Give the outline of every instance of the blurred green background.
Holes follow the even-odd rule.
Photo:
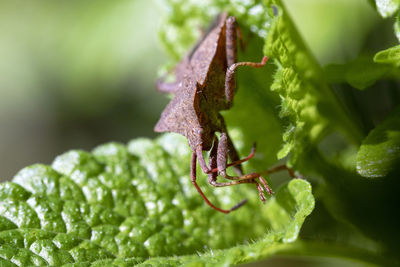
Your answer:
[[[139,0],[133,1],[122,0],[118,1],[14,1],[2,0],[0,6],[0,179],[9,181],[20,168],[33,163],[50,163],[55,156],[69,149],[80,148],[89,150],[97,145],[111,140],[125,142],[137,136],[155,136],[152,129],[168,99],[164,95],[157,93],[154,86],[160,67],[168,61],[157,38],[157,30],[163,11],[158,1]],[[346,62],[357,56],[368,39],[373,45],[373,34],[382,25],[388,25],[389,37],[392,23],[381,20],[367,0],[285,0],[288,9],[305,40],[321,64]],[[384,48],[385,40],[379,40],[380,48]]]
[[[55,156],[69,149],[75,148],[90,149],[97,145],[110,140],[125,142],[136,136],[155,136],[152,129],[163,107],[167,101],[165,97],[157,93],[154,86],[157,75],[158,66],[166,60],[157,38],[157,28],[160,13],[151,1],[1,1],[0,10],[0,178],[9,179],[22,167],[37,162],[50,163]]]

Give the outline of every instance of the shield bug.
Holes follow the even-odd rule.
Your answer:
[[[154,129],[158,132],[173,132],[178,133],[186,137],[192,150],[191,171],[191,181],[206,203],[219,212],[228,213],[242,206],[246,201],[245,199],[230,209],[221,209],[210,202],[199,187],[196,181],[196,172],[197,160],[204,173],[208,174],[208,180],[211,185],[217,187],[231,186],[246,183],[254,184],[257,188],[261,201],[265,201],[264,191],[272,195],[272,191],[262,176],[258,173],[243,174],[241,164],[254,156],[255,150],[255,145],[248,157],[241,160],[228,134],[223,118],[219,112],[230,108],[236,91],[235,72],[238,67],[245,66],[260,68],[266,64],[268,57],[264,56],[260,63],[250,62],[237,62],[237,37],[240,33],[235,17],[222,13],[216,19],[209,29],[189,53],[175,66],[175,82],[168,83],[163,80],[158,80],[157,87],[159,91],[174,94],[174,97],[163,111],[159,120]],[[233,177],[227,174],[226,170],[230,165],[234,167],[238,175]],[[210,151],[208,165],[203,156],[203,151]],[[218,174],[229,181],[223,182],[216,181]],[[228,155],[232,162],[227,165]],[[220,139],[215,135],[220,132]]]

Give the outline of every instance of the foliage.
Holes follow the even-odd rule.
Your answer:
[[[400,237],[396,217],[399,200],[400,147],[399,142],[399,100],[395,98],[386,108],[392,112],[378,120],[367,119],[376,107],[363,102],[359,111],[349,95],[367,93],[373,90],[389,87],[390,92],[398,92],[399,74],[399,45],[380,47],[378,51],[365,50],[357,57],[344,63],[321,66],[305,43],[281,0],[239,1],[218,0],[212,1],[164,0],[166,15],[160,31],[160,37],[172,58],[177,61],[187,52],[201,33],[193,29],[204,27],[224,9],[236,17],[241,27],[246,47],[239,59],[257,61],[265,54],[272,58],[267,67],[257,70],[241,70],[238,76],[239,89],[233,108],[224,114],[228,127],[242,155],[248,151],[254,141],[258,142],[257,157],[245,167],[249,169],[265,169],[283,158],[306,178],[283,182],[264,207],[257,201],[254,188],[243,186],[218,190],[206,186],[204,175],[199,175],[200,185],[211,200],[223,206],[231,206],[244,197],[250,199],[246,206],[228,215],[218,214],[204,204],[191,185],[188,177],[190,153],[185,139],[171,134],[164,135],[155,140],[135,139],[128,144],[110,143],[95,148],[91,153],[73,150],[56,158],[51,166],[34,165],[21,170],[12,181],[0,185],[0,264],[7,266],[43,265],[116,266],[160,266],[226,266],[257,260],[275,255],[303,255],[340,257],[372,264],[393,266],[400,263],[398,241]],[[395,0],[377,0],[371,3],[382,17],[397,15],[393,25],[394,35],[399,36],[399,2]]]
[[[357,155],[357,169],[361,176],[368,177],[383,177],[387,175],[397,167],[397,164],[400,160],[400,108],[398,107],[395,111],[384,120],[380,125],[370,132],[368,136],[364,140]]]
[[[36,164],[23,169],[11,181],[0,185],[0,207],[1,237],[0,260],[2,265],[53,265],[58,266],[76,263],[86,266],[133,264],[142,262],[149,257],[166,257],[160,261],[180,263],[204,261],[204,257],[194,256],[170,259],[165,256],[192,254],[198,251],[214,249],[222,256],[214,260],[208,252],[205,257],[213,262],[228,261],[223,255],[232,255],[232,262],[244,261],[239,255],[245,255],[249,251],[254,251],[252,258],[258,258],[276,249],[283,250],[285,245],[296,239],[305,217],[311,213],[314,203],[310,184],[303,180],[293,180],[281,188],[265,207],[252,199],[245,209],[241,209],[226,220],[223,214],[216,213],[204,204],[189,181],[189,153],[185,139],[175,135],[164,135],[157,140],[135,139],[126,146],[116,143],[109,143],[95,148],[92,153],[73,150],[57,157],[51,166]],[[235,188],[219,192],[214,201],[225,200],[223,205],[231,205],[246,195],[250,198],[255,192],[249,188]],[[250,246],[234,246],[238,243],[249,242],[258,240]],[[269,250],[263,248],[262,244],[268,244]],[[207,189],[210,196],[214,191]]]

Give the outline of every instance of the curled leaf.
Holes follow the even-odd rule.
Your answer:
[[[369,56],[363,56],[357,58],[351,62],[343,65],[335,64],[328,65],[325,69],[326,75],[327,80],[332,83],[348,82],[351,86],[360,90],[363,90],[373,85],[376,81],[380,79],[392,69],[389,65],[384,65],[378,64],[372,60]]]
[[[399,66],[400,64],[400,45],[398,45],[378,52],[374,57],[374,61],[377,63],[391,64],[397,66]]]
[[[357,170],[359,174],[365,177],[383,177],[400,166],[400,108],[397,108],[378,126],[370,132],[363,142],[357,154]]]

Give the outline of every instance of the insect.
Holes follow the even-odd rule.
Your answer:
[[[255,148],[254,145],[248,157],[241,160],[228,134],[223,118],[219,112],[230,108],[236,91],[235,74],[236,69],[241,66],[249,66],[255,68],[260,68],[266,64],[268,57],[264,56],[260,63],[248,62],[237,62],[237,36],[240,32],[235,17],[222,13],[217,18],[203,37],[175,68],[175,82],[168,83],[161,79],[157,83],[158,90],[162,92],[173,93],[174,97],[166,107],[154,129],[157,132],[173,132],[181,134],[187,138],[192,151],[191,168],[191,181],[206,203],[214,209],[223,213],[228,213],[242,206],[246,201],[245,199],[229,209],[221,209],[210,202],[196,182],[196,167],[198,161],[202,171],[208,175],[208,180],[211,185],[217,187],[231,186],[246,183],[254,184],[257,188],[261,201],[266,202],[264,193],[273,194],[265,179],[258,173],[243,174],[241,164],[254,156]],[[226,169],[232,165],[239,176],[231,176],[227,174]],[[208,166],[203,156],[203,151],[210,151]],[[228,180],[227,182],[217,182],[217,176],[219,175]],[[228,155],[232,162],[227,165]],[[216,131],[220,133],[219,141],[216,135]]]

